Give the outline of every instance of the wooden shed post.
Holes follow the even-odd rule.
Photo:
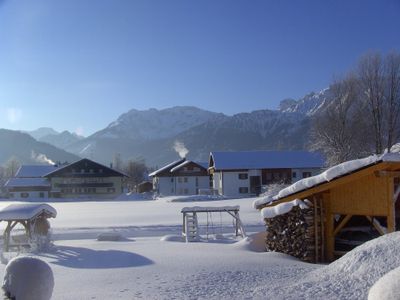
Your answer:
[[[388,177],[386,180],[387,182],[388,195],[387,199],[388,203],[388,207],[387,226],[387,231],[388,233],[396,231],[395,230],[395,201],[396,201],[395,197],[394,186],[394,182],[393,178]]]
[[[326,235],[325,233],[326,239],[326,257],[329,262],[333,261],[334,259],[334,247],[335,243],[334,230],[334,216],[329,210],[326,215],[326,225],[325,230],[326,228]]]

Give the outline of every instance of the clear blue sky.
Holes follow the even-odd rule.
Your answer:
[[[205,109],[228,114],[265,108],[276,109],[281,99],[290,97],[295,99],[328,86],[334,75],[343,74],[355,65],[361,55],[371,50],[386,52],[400,49],[400,0],[316,0],[312,1],[264,0],[204,0],[200,1],[146,0],[0,0],[0,128],[31,130],[45,125],[60,130],[80,131],[87,135],[103,128],[129,109],[163,108],[179,105],[192,105]]]

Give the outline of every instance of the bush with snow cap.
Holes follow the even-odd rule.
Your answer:
[[[389,272],[382,277],[373,285],[369,291],[368,300],[400,300],[400,267],[399,267]]]
[[[54,280],[53,273],[49,265],[45,262],[37,258],[29,256],[19,256],[10,260],[5,269],[5,273],[2,287],[7,297],[11,299],[24,300],[50,300],[52,295],[54,284]]]

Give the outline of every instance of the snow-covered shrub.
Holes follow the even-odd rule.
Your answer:
[[[97,241],[120,241],[125,239],[120,233],[116,232],[106,232],[99,234],[97,237]]]
[[[11,299],[24,300],[46,300],[51,299],[54,285],[54,280],[53,273],[49,265],[45,262],[37,258],[29,256],[19,256],[10,260],[5,269],[5,273],[2,287],[7,297]]]

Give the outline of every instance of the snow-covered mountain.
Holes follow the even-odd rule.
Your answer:
[[[327,88],[317,93],[312,92],[297,101],[293,99],[286,99],[280,102],[279,111],[286,113],[299,113],[308,116],[312,116],[322,111],[330,101],[332,98],[330,89]]]
[[[74,143],[83,139],[84,137],[78,135],[74,133],[72,133],[68,131],[63,131],[63,132],[55,134],[49,134],[42,137],[38,139],[38,141],[45,142],[57,147],[61,149],[63,149]]]
[[[48,127],[41,127],[37,129],[32,131],[23,131],[23,132],[28,134],[37,140],[39,140],[44,137],[50,135],[56,135],[60,133],[56,131],[52,128]]]
[[[106,164],[112,161],[114,156],[118,153],[123,160],[131,159],[144,158],[149,166],[159,166],[179,158],[174,149],[174,144],[178,141],[183,143],[189,151],[188,157],[197,160],[207,160],[210,151],[225,150],[254,150],[287,149],[299,150],[308,148],[308,137],[312,117],[324,110],[331,98],[330,89],[325,89],[317,93],[311,93],[298,100],[290,99],[283,100],[277,110],[261,110],[229,116],[188,106],[174,107],[160,110],[152,109],[142,111],[133,109],[122,115],[105,128],[86,138],[81,139],[68,132],[40,136],[40,140],[50,143],[77,155],[94,159]]]
[[[129,159],[144,158],[149,166],[159,166],[177,158],[178,154],[173,150],[174,142],[181,141],[189,150],[188,157],[198,160],[207,160],[210,151],[221,150],[256,150],[279,149],[305,149],[309,125],[309,117],[301,113],[293,112],[284,112],[277,110],[260,110],[249,113],[242,113],[231,116],[209,112],[191,107],[176,107],[165,110],[157,110],[141,111],[133,110],[121,116],[117,121],[112,123],[106,128],[90,136],[67,147],[66,150],[78,155],[98,160],[104,163],[109,163],[115,154],[119,154],[123,160]]]
[[[204,123],[218,115],[219,114],[193,107],[171,107],[173,108],[161,109],[163,110],[152,109],[141,111],[133,109],[122,115],[114,122],[104,129],[94,134],[93,137],[100,138],[122,138],[120,137],[142,140],[153,140],[171,137],[193,127]]]
[[[47,143],[39,142],[29,135],[23,132],[3,129],[0,129],[0,165],[4,163],[11,158],[17,159],[20,163],[31,164],[40,164],[47,163],[51,161],[55,162],[59,161],[64,162],[66,161],[71,162],[78,160],[80,158],[73,154],[67,152]]]

